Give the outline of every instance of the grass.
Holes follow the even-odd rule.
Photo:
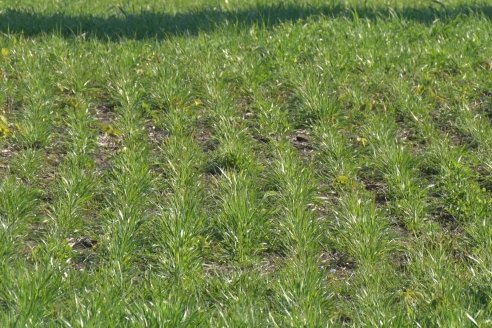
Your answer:
[[[0,2],[0,324],[6,327],[162,327],[322,327],[326,326],[449,327],[487,327],[492,325],[492,146],[492,7],[485,1],[328,1],[170,1],[161,4],[151,1],[111,3],[107,1],[34,1]]]

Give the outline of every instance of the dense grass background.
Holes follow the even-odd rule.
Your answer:
[[[491,327],[492,323],[492,6],[485,1],[230,1],[18,1],[0,1],[0,312],[1,327],[120,327],[124,326],[177,327],[287,327],[362,326],[411,327]]]

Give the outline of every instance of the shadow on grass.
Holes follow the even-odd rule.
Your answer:
[[[196,35],[200,33],[209,33],[226,24],[230,24],[243,28],[257,24],[267,27],[272,27],[283,22],[303,20],[313,16],[322,16],[352,20],[356,18],[374,20],[395,17],[405,20],[415,21],[424,24],[430,24],[437,19],[444,20],[451,20],[460,16],[474,15],[478,14],[485,16],[488,20],[492,19],[492,5],[453,6],[449,8],[436,6],[420,7],[410,7],[395,10],[384,7],[348,7],[340,5],[310,7],[294,5],[280,5],[254,7],[248,10],[232,11],[225,11],[206,9],[200,11],[172,14],[157,12],[143,11],[137,14],[127,14],[123,13],[119,16],[100,17],[91,15],[77,16],[61,14],[45,15],[27,11],[8,9],[0,13],[0,32],[6,33],[21,34],[28,37],[44,34],[54,33],[67,37],[71,37],[84,34],[88,37],[93,37],[104,40],[117,40],[122,38],[137,39],[155,38],[162,39],[176,35]]]

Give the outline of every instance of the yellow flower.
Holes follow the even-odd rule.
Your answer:
[[[362,137],[357,137],[357,141],[363,146],[366,146],[368,144],[368,140],[366,138]]]
[[[10,52],[11,51],[7,48],[2,48],[1,51],[2,56],[5,57],[9,56]]]
[[[119,137],[123,135],[124,134],[121,130],[110,124],[104,123],[100,123],[99,126],[103,132],[110,136]]]
[[[2,115],[0,115],[0,135],[9,136],[11,133],[7,119]]]
[[[340,175],[342,176],[337,176],[336,181],[340,184],[345,185],[349,183],[349,177],[348,177],[344,175]]]

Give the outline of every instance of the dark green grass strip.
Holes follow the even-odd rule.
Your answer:
[[[279,281],[276,287],[279,298],[279,313],[284,313],[288,316],[273,317],[277,325],[300,326],[317,326],[324,325],[331,310],[329,292],[329,287],[324,282],[324,277],[319,268],[318,259],[320,252],[320,241],[321,233],[313,207],[316,190],[311,170],[303,165],[295,151],[288,142],[281,141],[275,144],[275,161],[272,167],[271,183],[275,191],[274,198],[277,210],[276,215],[277,228],[280,235],[281,245],[286,257],[286,264],[279,272]]]
[[[164,174],[162,184],[164,189],[156,200],[158,208],[155,216],[152,220],[151,238],[154,242],[155,268],[146,279],[145,292],[151,301],[137,308],[139,315],[152,325],[163,326],[195,326],[203,324],[204,313],[203,246],[205,242],[203,234],[205,224],[204,197],[201,172],[204,166],[204,157],[193,136],[194,107],[184,103],[170,106],[168,113],[162,114],[169,136],[162,144],[160,168]]]
[[[212,153],[207,168],[210,179],[214,186],[212,204],[213,219],[208,223],[213,245],[208,271],[208,281],[211,292],[214,309],[213,325],[237,326],[241,325],[254,326],[268,324],[268,312],[271,306],[268,302],[268,273],[262,270],[262,263],[269,250],[268,233],[271,229],[261,191],[263,183],[261,176],[263,165],[254,147],[254,141],[249,133],[243,114],[244,108],[236,104],[228,93],[233,94],[234,90],[218,90],[217,94],[213,90],[209,97],[213,100],[208,111],[208,120],[213,123],[212,141],[218,144]]]
[[[97,323],[112,326],[118,326],[124,323],[138,322],[139,318],[134,315],[131,305],[135,300],[135,291],[141,289],[142,279],[138,279],[144,267],[146,250],[140,227],[149,218],[149,198],[152,193],[151,183],[152,176],[148,159],[149,148],[147,136],[143,133],[145,124],[140,103],[141,96],[138,85],[123,75],[119,81],[114,84],[115,88],[112,96],[119,105],[116,109],[116,121],[112,122],[122,136],[122,148],[110,159],[111,169],[105,177],[105,185],[101,186],[106,207],[99,217],[102,235],[97,246],[97,271],[92,273],[94,279],[88,278],[86,288],[82,289],[74,298],[72,305],[78,314],[78,322],[89,325]],[[108,311],[97,311],[103,308]]]

